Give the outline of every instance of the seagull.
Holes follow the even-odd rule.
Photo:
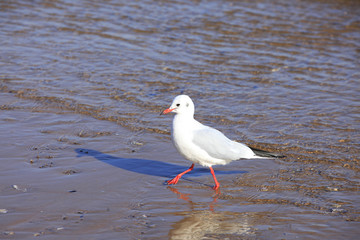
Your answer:
[[[162,111],[160,115],[171,113],[175,113],[172,124],[172,137],[173,143],[178,151],[184,158],[193,162],[189,169],[179,174],[174,178],[166,182],[168,185],[177,184],[180,178],[185,174],[193,170],[195,163],[209,168],[215,183],[214,190],[219,189],[220,185],[216,178],[212,165],[224,165],[236,160],[245,159],[268,158],[276,158],[285,157],[279,154],[272,153],[246,146],[247,145],[228,139],[223,133],[216,129],[202,124],[194,119],[195,107],[191,98],[186,95],[177,95],[174,99],[170,107]]]

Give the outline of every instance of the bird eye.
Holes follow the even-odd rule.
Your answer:
[[[176,104],[177,107],[181,106],[179,105],[181,104]]]

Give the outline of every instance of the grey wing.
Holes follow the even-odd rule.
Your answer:
[[[252,154],[252,151],[245,145],[233,141],[227,138],[224,134],[217,130],[209,127],[206,127],[201,129],[194,132],[193,139],[193,143],[199,147],[207,152],[211,157],[228,161],[237,160],[246,156],[249,151],[249,149]]]

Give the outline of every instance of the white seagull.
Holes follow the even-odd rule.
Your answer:
[[[193,162],[189,169],[179,174],[171,180],[167,181],[167,184],[176,184],[183,175],[192,170],[195,164],[196,163],[209,168],[214,179],[215,185],[212,189],[217,190],[220,185],[216,178],[212,165],[225,165],[235,160],[244,159],[284,157],[284,156],[249,147],[244,144],[231,140],[218,130],[208,126],[206,126],[194,119],[194,115],[195,109],[194,104],[190,97],[186,95],[177,95],[174,99],[170,107],[162,111],[161,115],[166,114],[171,112],[176,114],[173,119],[172,128],[172,139],[175,146],[179,153],[185,158]]]

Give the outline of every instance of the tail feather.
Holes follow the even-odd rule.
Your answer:
[[[258,156],[262,157],[277,158],[283,158],[287,156],[281,155],[283,154],[269,152],[259,149],[251,147],[249,148]]]

